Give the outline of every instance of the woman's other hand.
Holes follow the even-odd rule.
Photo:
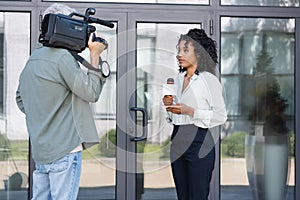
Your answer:
[[[168,111],[175,114],[184,114],[192,116],[194,115],[194,108],[193,108],[182,103],[177,103],[173,106],[167,106],[166,109]]]

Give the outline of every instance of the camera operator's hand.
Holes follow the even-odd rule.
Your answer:
[[[99,58],[101,53],[105,50],[106,46],[103,44],[97,41],[93,42],[92,39],[93,34],[91,34],[89,38],[88,45],[88,47],[90,51],[90,61],[93,67],[97,68],[98,70],[99,66]],[[100,37],[99,36],[95,31],[96,37]]]

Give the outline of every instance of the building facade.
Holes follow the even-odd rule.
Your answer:
[[[85,151],[83,155],[83,168],[78,199],[144,199],[176,199],[174,184],[170,170],[169,149],[172,126],[164,120],[165,112],[161,102],[163,88],[167,78],[176,76],[178,69],[176,58],[176,46],[179,36],[192,28],[203,28],[217,43],[219,59],[218,69],[223,87],[228,115],[228,119],[224,126],[219,129],[219,136],[216,145],[217,154],[210,195],[210,200],[243,199],[288,200],[300,198],[299,175],[296,170],[300,140],[297,136],[300,128],[297,122],[299,118],[300,66],[300,0],[221,0],[217,1],[201,0],[131,0],[92,1],[12,0],[0,2],[0,188],[0,199],[30,199],[31,194],[33,163],[30,154],[30,139],[26,130],[25,117],[18,109],[15,102],[15,94],[19,76],[30,54],[34,49],[38,40],[43,11],[54,2],[64,3],[76,9],[78,13],[84,14],[87,8],[91,7],[96,9],[95,17],[113,22],[115,26],[111,28],[98,24],[93,24],[100,33],[108,40],[109,46],[103,57],[110,64],[112,71],[98,102],[92,105],[100,138],[99,145]],[[88,51],[83,51],[82,56],[88,58]],[[137,142],[131,138],[137,138],[143,141]]]

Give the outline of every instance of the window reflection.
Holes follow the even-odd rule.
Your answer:
[[[98,0],[87,0],[85,1],[96,2],[108,2],[125,3],[153,3],[164,4],[162,3],[171,4],[198,4],[207,5],[209,4],[209,0],[104,0],[106,1]],[[81,0],[45,0],[48,1],[65,1],[63,2],[70,1],[74,2],[79,1],[83,1]]]
[[[96,114],[97,119],[116,119],[116,84],[117,62],[117,27],[116,29],[117,25],[115,22],[114,26],[115,25],[113,29],[99,25],[94,25],[96,28],[97,32],[98,32],[107,40],[109,45],[107,49],[101,54],[101,58],[109,63],[111,70],[111,74],[107,79],[101,94],[99,101],[94,105],[94,109]],[[87,49],[83,52],[85,54],[89,54],[89,50]]]
[[[0,96],[0,110],[1,114],[0,121],[0,193],[0,199],[27,199],[28,195],[28,159],[29,155],[28,151],[29,147],[28,140],[28,136],[24,116],[18,109],[15,103],[15,94],[19,75],[29,55],[30,47],[30,13],[0,12]]]
[[[116,115],[116,88],[117,82],[116,78],[117,70],[117,23],[114,23],[114,27],[113,29],[97,24],[93,24],[96,28],[96,30],[102,37],[106,39],[108,43],[108,47],[105,51],[101,53],[101,59],[109,63],[111,70],[111,74],[106,80],[101,92],[99,100],[95,103],[91,104],[94,114],[95,122],[100,140],[98,144],[83,151],[82,169],[80,187],[78,199],[87,199],[87,193],[90,193],[88,199],[98,199],[99,197],[107,199],[114,199],[116,190],[116,152],[117,148]],[[89,61],[90,53],[87,47],[81,54],[85,59]]]
[[[288,7],[299,7],[299,0],[283,0],[285,1],[279,0],[221,0],[221,5],[235,5],[252,6],[271,6]]]
[[[0,48],[0,87],[0,114],[3,114],[3,77],[4,61],[4,48]],[[2,47],[4,44],[4,13],[1,13],[0,16],[0,43]]]
[[[227,107],[229,118],[222,135],[221,150],[221,184],[223,188],[243,186],[235,189],[243,190],[255,199],[275,199],[274,195],[284,200],[286,195],[293,199],[294,179],[294,108],[294,72],[295,68],[294,57],[294,43],[295,19],[240,18],[221,17],[221,58],[222,80],[225,87]],[[287,182],[289,187],[285,186]]]

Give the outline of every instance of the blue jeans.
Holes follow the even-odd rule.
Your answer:
[[[82,151],[68,154],[60,159],[48,164],[36,164],[36,168],[33,174],[33,196],[32,200],[76,200],[78,194],[81,171],[82,155]]]

